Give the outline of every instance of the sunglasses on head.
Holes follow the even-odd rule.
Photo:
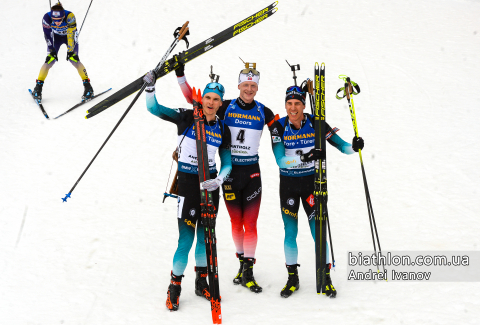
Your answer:
[[[218,89],[216,90],[220,91],[223,95],[225,92],[224,86],[218,83],[210,83],[205,87],[212,90]]]
[[[253,74],[259,76],[260,74],[261,73],[256,70],[257,69],[251,68],[246,68],[242,70],[241,71],[242,74],[247,74],[251,72]]]
[[[304,91],[300,88],[302,87],[296,86],[292,86],[288,87],[286,92],[288,93],[291,92],[297,92],[303,94],[304,94]]]

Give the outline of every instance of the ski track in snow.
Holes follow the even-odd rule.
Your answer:
[[[194,295],[193,249],[185,275],[179,312],[168,312],[164,304],[177,239],[176,202],[170,198],[161,203],[175,145],[176,127],[148,114],[143,94],[73,192],[67,204],[60,201],[72,187],[126,109],[133,95],[90,120],[84,120],[85,111],[106,97],[105,95],[54,121],[47,121],[26,91],[33,86],[46,52],[40,20],[47,9],[46,2],[16,1],[3,6],[0,60],[0,97],[3,103],[0,124],[0,232],[0,325],[103,324],[211,324],[210,303]],[[256,64],[262,75],[256,99],[283,117],[285,88],[292,84],[291,73],[284,60],[300,65],[299,81],[312,76],[314,62],[326,62],[327,122],[341,129],[339,135],[348,142],[354,136],[347,103],[333,97],[342,84],[337,75],[347,74],[363,88],[361,94],[354,97],[359,133],[365,139],[364,164],[383,251],[478,251],[480,223],[478,202],[479,152],[477,147],[480,94],[474,86],[480,71],[480,1],[352,1],[338,3],[315,0],[280,0],[277,14],[185,66],[189,85],[201,88],[207,82],[211,64],[226,89],[226,98],[238,97],[236,80],[242,65],[238,57]],[[339,293],[336,300],[314,294],[314,247],[303,211],[299,213],[299,270],[301,289],[287,300],[278,295],[287,280],[283,249],[283,230],[278,197],[278,173],[266,128],[260,148],[263,195],[258,228],[256,279],[265,291],[257,296],[231,283],[238,268],[226,207],[221,203],[217,226],[220,286],[224,324],[312,324],[327,321],[342,324],[478,324],[480,313],[480,284],[467,282],[381,283],[347,281],[347,251],[373,249],[358,156],[346,156],[328,147],[329,210],[337,266],[331,277]],[[248,16],[271,2],[177,0],[175,6],[157,1],[135,2],[106,0],[93,3],[80,36],[80,56],[97,92],[113,87],[111,94],[154,67],[172,41],[172,31],[189,19],[192,46]],[[50,117],[57,116],[79,101],[84,89],[76,71],[65,61],[66,48],[62,47],[45,83],[43,104]],[[157,82],[157,99],[168,107],[188,107],[172,73]],[[89,2],[73,0],[64,2],[66,9],[74,12],[80,27]],[[175,52],[185,49],[182,41]]]

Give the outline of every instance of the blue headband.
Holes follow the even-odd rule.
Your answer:
[[[51,13],[51,18],[54,19],[59,19],[64,17],[65,16],[65,12],[62,8],[62,10],[52,10]]]
[[[221,101],[223,101],[223,97],[225,92],[224,86],[219,83],[215,82],[214,82],[207,84],[202,95],[205,96],[205,94],[212,92],[218,94],[220,97]]]

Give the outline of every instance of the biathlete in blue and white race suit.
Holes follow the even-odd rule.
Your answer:
[[[307,216],[312,236],[315,241],[314,217],[315,213],[314,198],[314,161],[320,158],[320,152],[314,149],[315,143],[315,132],[312,114],[304,114],[305,104],[305,91],[296,85],[286,89],[285,105],[287,116],[280,119],[271,126],[272,146],[277,163],[280,168],[280,203],[285,232],[284,247],[287,271],[289,275],[287,283],[280,293],[282,297],[288,298],[294,291],[299,289],[299,282],[297,266],[298,250],[296,240],[298,232],[298,209],[301,202]],[[332,129],[326,122],[326,137],[329,143],[344,154],[351,154],[363,148],[363,139],[357,137],[353,139],[354,146],[341,139],[336,133],[338,128]],[[329,271],[326,277],[327,295],[333,297],[337,294],[331,282]],[[328,271],[330,268],[328,253],[328,241],[327,243],[327,257]]]
[[[155,78],[153,70],[144,77],[144,81],[148,83],[146,90],[146,101],[148,110],[154,115],[177,125],[178,133],[177,141],[178,155],[178,223],[179,235],[178,246],[173,259],[173,265],[166,305],[169,310],[178,310],[181,287],[181,280],[188,261],[188,254],[192,246],[196,231],[197,239],[195,253],[196,269],[195,294],[209,299],[208,285],[206,280],[207,274],[207,266],[206,251],[204,239],[204,231],[201,220],[200,195],[197,154],[193,113],[193,109],[171,109],[159,104],[155,95]],[[213,199],[216,213],[218,211],[219,195],[219,187],[231,171],[230,136],[229,127],[216,117],[216,113],[222,103],[225,88],[219,83],[208,83],[204,90],[202,101],[203,110],[205,117],[205,129],[207,136],[207,143],[208,159],[211,179],[204,182],[202,186],[213,194]],[[217,168],[215,162],[215,155],[218,149],[221,162],[220,171],[217,176]]]
[[[82,80],[84,87],[84,93],[81,100],[86,100],[90,99],[95,95],[84,65],[80,62],[79,55],[79,49],[77,28],[75,15],[72,12],[65,10],[60,2],[51,7],[51,11],[46,13],[43,17],[42,23],[45,40],[47,44],[47,56],[45,61],[40,70],[33,93],[35,99],[40,103],[42,99],[42,93],[44,82],[48,74],[49,70],[58,60],[57,54],[61,46],[65,44],[67,47],[67,59],[76,69]]]

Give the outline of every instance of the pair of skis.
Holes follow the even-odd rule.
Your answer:
[[[91,97],[91,98],[86,100],[82,100],[82,101],[58,116],[52,119],[57,119],[62,116],[70,112],[95,98],[100,96],[111,90],[113,88],[109,88],[109,89]],[[44,108],[42,103],[34,97],[33,93],[31,89],[28,89],[29,92],[36,104],[38,105],[46,119],[50,120],[50,118]]]
[[[185,64],[232,38],[247,30],[271,16],[277,11],[277,1],[249,16],[232,26],[198,44],[166,61],[157,72],[157,79],[160,78],[177,69],[180,63]],[[86,118],[88,119],[100,113],[141,89],[143,82],[143,75],[139,78],[102,101],[91,108],[87,112]]]
[[[315,212],[315,262],[316,286],[317,294],[321,293],[326,294],[326,276],[327,272],[326,265],[326,242],[328,217],[327,202],[328,198],[326,168],[326,131],[325,108],[325,63],[320,64],[315,63],[314,88],[311,82],[309,88],[310,97],[314,118],[315,140],[315,150],[321,150],[321,158],[315,161],[314,194]]]
[[[328,199],[326,168],[326,140],[334,134],[339,129],[335,128],[326,135],[325,102],[325,63],[320,64],[315,63],[314,77],[314,81],[307,80],[307,87],[309,95],[312,112],[314,116],[315,142],[315,150],[321,150],[321,155],[320,159],[315,161],[314,194],[315,214],[315,227],[314,231],[315,241],[315,262],[316,286],[317,294],[321,293],[326,294],[332,298],[336,297],[336,292],[331,290],[327,290],[326,276],[328,272],[326,261],[327,247],[326,243],[327,233],[327,229],[330,236],[330,243],[332,255],[332,260],[334,265],[333,249],[329,224],[327,203]]]
[[[201,216],[202,224],[204,228],[206,253],[207,259],[209,284],[212,319],[214,324],[222,324],[221,308],[219,287],[218,270],[215,227],[216,215],[215,207],[213,201],[212,193],[204,189],[200,189],[201,201]],[[199,182],[202,183],[210,178],[207,145],[204,115],[201,105],[201,93],[198,89],[198,95],[193,87],[193,110],[198,166]]]

